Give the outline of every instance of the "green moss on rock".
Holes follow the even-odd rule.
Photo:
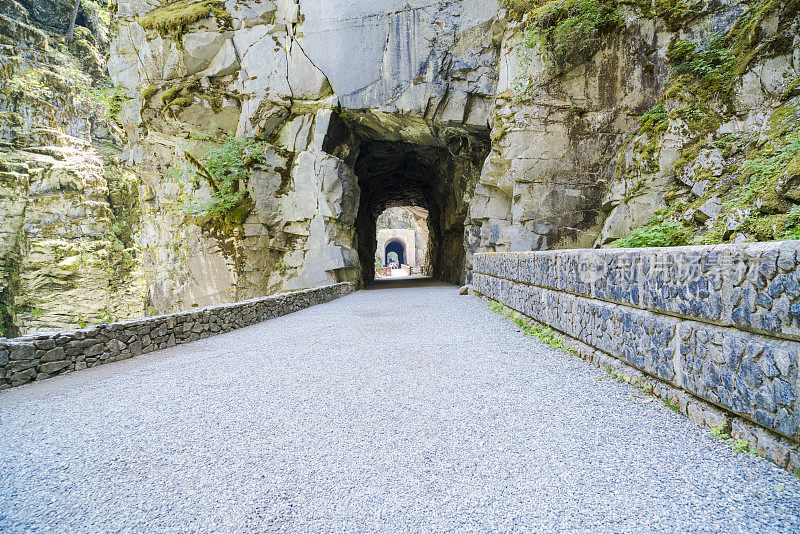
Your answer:
[[[623,18],[616,0],[503,0],[503,4],[518,18],[526,17],[526,24],[523,42],[518,50],[524,66],[529,61],[531,53],[540,47],[549,52],[557,67],[563,69],[569,66],[589,59],[599,49],[602,36],[617,30],[623,26]],[[516,80],[516,91],[523,94],[527,88],[528,80],[523,77]]]
[[[150,86],[142,90],[142,97],[145,101],[149,101],[159,90],[158,87],[154,86]]]
[[[180,85],[168,89],[163,93],[161,97],[161,101],[165,106],[169,106],[172,102],[180,96],[182,92],[186,87],[185,85]]]
[[[189,97],[181,97],[173,100],[170,103],[171,106],[175,106],[185,108],[190,106],[194,103],[194,99]]]
[[[191,25],[200,21],[213,17],[230,22],[231,16],[225,9],[225,3],[221,0],[182,0],[158,8],[139,17],[138,22],[145,30],[158,31],[161,35],[179,39],[183,36]]]
[[[655,0],[652,9],[653,13],[664,20],[667,27],[670,31],[678,31],[684,23],[702,14],[704,10],[704,2],[700,1],[672,0]]]

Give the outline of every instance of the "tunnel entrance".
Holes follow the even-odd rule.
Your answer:
[[[395,268],[401,268],[406,275],[415,275],[426,276],[431,272],[429,251],[430,243],[430,232],[428,224],[428,213],[426,209],[416,206],[406,206],[389,208],[383,211],[378,218],[377,225],[377,248],[375,252],[375,267],[379,270],[375,276],[380,277],[403,275],[386,271],[394,261]]]
[[[467,275],[465,267],[470,247],[477,248],[480,236],[465,235],[465,223],[473,195],[491,146],[488,126],[449,126],[432,124],[423,119],[370,111],[341,110],[324,123],[325,133],[322,150],[340,158],[354,171],[360,192],[359,203],[355,225],[357,251],[364,285],[371,286],[375,278],[375,269],[385,265],[386,245],[378,246],[378,219],[386,210],[400,208],[415,210],[424,215],[426,226],[424,258],[418,258],[417,265],[423,266],[425,274],[441,281],[456,284],[466,283]],[[402,259],[408,260],[410,252],[406,245]]]
[[[359,255],[365,285],[370,286],[375,278],[378,219],[383,212],[390,208],[412,207],[425,213],[428,231],[425,258],[415,263],[424,265],[426,274],[443,281],[458,284],[465,280],[464,264],[466,255],[464,222],[467,216],[468,206],[489,148],[489,140],[473,135],[459,135],[439,144],[427,145],[362,137],[354,167],[361,192],[360,205],[356,222]],[[409,253],[408,247],[387,242],[383,251],[384,264],[388,252],[396,252],[401,262],[408,261]]]

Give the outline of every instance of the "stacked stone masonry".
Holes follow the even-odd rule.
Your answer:
[[[755,423],[796,443],[800,440],[800,412],[797,399],[800,394],[800,286],[798,268],[800,261],[800,243],[792,241],[753,244],[643,249],[589,250],[566,250],[545,252],[480,254],[475,257],[474,287],[479,293],[537,321],[550,326],[585,345],[620,360],[653,377]]]
[[[68,372],[121,360],[228,332],[336,299],[354,291],[354,283],[341,283],[328,286],[200,309],[195,311],[152,317],[124,322],[94,326],[86,329],[0,340],[0,390]]]

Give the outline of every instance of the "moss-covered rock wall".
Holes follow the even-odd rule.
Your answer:
[[[769,0],[750,2],[652,2],[503,0],[499,18],[505,28],[492,136],[494,143],[472,206],[473,238],[477,250],[529,250],[591,246],[671,246],[687,244],[797,239],[796,168],[798,118],[797,107],[800,50],[798,2]]]
[[[130,170],[119,168],[117,159],[125,138],[115,121],[115,114],[123,98],[107,81],[102,40],[105,34],[79,25],[72,43],[49,26],[39,23],[58,5],[32,2],[19,4],[7,3],[0,18],[0,237],[0,337],[73,328],[145,315],[147,295],[137,242],[139,231],[139,180]]]

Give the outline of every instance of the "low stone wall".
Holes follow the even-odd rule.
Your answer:
[[[94,326],[86,329],[8,339],[0,338],[0,389],[11,387],[69,372],[121,360],[245,327],[338,298],[355,291],[355,283],[342,283],[334,285],[244,301],[226,305],[214,306],[183,313],[151,317],[124,322]]]
[[[777,433],[796,445],[800,442],[800,412],[798,408],[800,351],[800,241],[751,244],[647,249],[571,250],[524,253],[479,254],[474,257],[474,290],[524,315],[564,333],[584,347],[614,357],[652,377]]]

